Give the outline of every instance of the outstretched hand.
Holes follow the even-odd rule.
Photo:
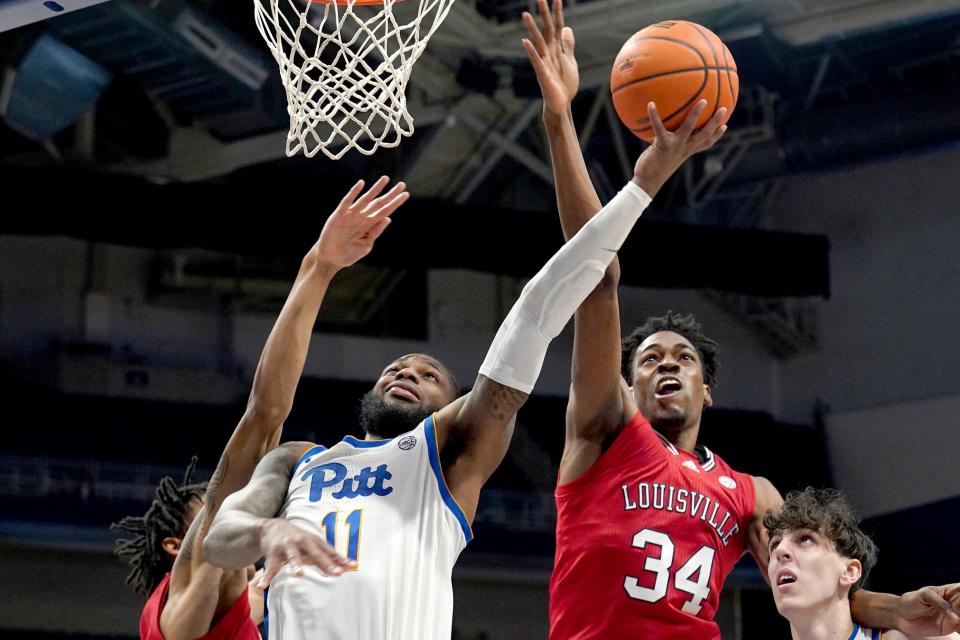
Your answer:
[[[572,29],[564,25],[563,8],[563,0],[553,0],[552,10],[548,9],[547,0],[538,0],[538,7],[543,27],[541,31],[532,15],[528,12],[523,12],[523,19],[531,38],[522,38],[522,44],[535,70],[544,100],[544,110],[554,115],[562,115],[569,107],[578,90],[579,84],[578,66],[574,55],[575,41]]]
[[[265,559],[264,571],[258,583],[259,588],[266,587],[284,565],[289,564],[294,575],[302,577],[304,565],[316,566],[325,576],[339,576],[345,571],[356,569],[356,563],[340,556],[327,542],[318,535],[295,525],[284,519],[274,518],[264,521],[261,527],[261,551]]]
[[[700,100],[690,111],[679,128],[674,132],[667,131],[652,101],[647,106],[650,122],[656,137],[651,145],[642,153],[635,166],[633,179],[652,197],[684,162],[697,153],[710,149],[726,133],[727,127],[724,123],[727,112],[727,108],[719,108],[706,125],[696,131],[696,122],[707,105],[707,100]]]
[[[941,636],[960,631],[960,583],[934,587],[926,587],[901,595],[899,608],[900,622],[897,629],[910,636]]]
[[[385,194],[380,195],[389,182],[389,178],[383,175],[366,193],[360,194],[364,186],[364,180],[358,181],[346,195],[325,223],[319,238],[309,253],[321,263],[336,268],[347,267],[357,262],[371,251],[374,243],[391,222],[391,214],[409,198],[405,183],[399,182]]]

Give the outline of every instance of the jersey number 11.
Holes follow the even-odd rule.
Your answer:
[[[348,530],[347,559],[359,563],[359,545],[362,522],[362,509],[356,509],[345,518],[344,523]],[[324,530],[327,543],[336,550],[336,543],[339,511],[330,511],[321,521],[321,525]]]

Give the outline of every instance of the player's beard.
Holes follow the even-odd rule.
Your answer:
[[[360,423],[366,433],[379,438],[393,438],[413,429],[431,413],[419,405],[409,407],[388,403],[373,391],[369,391],[362,397],[360,411]]]

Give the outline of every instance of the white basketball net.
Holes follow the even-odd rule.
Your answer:
[[[285,152],[291,157],[301,151],[309,158],[321,150],[332,159],[338,159],[352,148],[370,156],[380,147],[396,147],[403,137],[413,134],[413,120],[407,110],[405,90],[413,66],[422,53],[429,39],[446,16],[454,0],[384,0],[375,4],[361,5],[355,0],[345,0],[345,4],[311,2],[307,0],[255,0],[255,22],[278,64],[287,97],[290,128]]]

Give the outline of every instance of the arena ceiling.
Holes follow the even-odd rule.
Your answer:
[[[33,115],[25,119],[4,109],[6,126],[0,134],[0,164],[7,166],[77,166],[147,178],[152,182],[197,181],[281,172],[297,179],[385,170],[404,175],[416,195],[460,203],[516,205],[532,195],[550,196],[552,176],[539,123],[537,88],[521,48],[520,11],[531,7],[526,0],[458,0],[414,70],[408,95],[418,131],[397,150],[383,150],[371,159],[352,152],[343,160],[284,158],[285,102],[273,62],[254,27],[250,3],[233,0],[113,0],[86,7],[83,0],[55,15],[39,0],[1,0],[0,5],[0,51],[3,57],[6,100]],[[849,136],[852,122],[864,108],[879,108],[928,90],[951,94],[959,88],[960,0],[645,0],[582,0],[568,2],[566,21],[576,29],[583,90],[575,108],[585,146],[591,150],[591,170],[601,191],[611,191],[627,173],[640,146],[615,120],[606,89],[610,64],[624,40],[643,25],[669,18],[692,19],[710,27],[728,43],[740,65],[743,89],[733,128],[707,171],[693,167],[681,197],[691,210],[732,197],[747,217],[733,222],[748,227],[780,174],[845,159],[829,142],[819,155],[809,149],[827,124],[839,122]],[[104,71],[94,104],[74,104],[79,90],[31,81],[61,46],[78,54],[78,59]],[[951,109],[941,130],[912,132],[906,121],[902,138],[871,147],[863,140],[840,140],[851,159],[923,146],[955,135]],[[903,120],[919,119],[904,106]],[[31,18],[47,18],[13,29]]]
[[[429,240],[433,248],[415,261],[419,268],[468,268],[518,276],[529,274],[560,242],[550,212],[555,199],[537,85],[521,47],[521,11],[532,8],[530,0],[457,0],[414,69],[407,95],[417,132],[395,149],[382,149],[371,157],[349,152],[343,159],[285,157],[286,100],[275,65],[255,26],[250,0],[0,0],[0,179],[10,200],[33,203],[30,214],[0,216],[0,232],[70,235],[96,241],[164,247],[195,246],[241,254],[299,255],[299,238],[315,233],[314,212],[325,212],[350,182],[384,173],[407,180],[414,197],[407,223],[391,232],[377,252],[381,267],[410,267],[411,249]],[[610,106],[608,83],[610,64],[623,42],[638,29],[663,19],[689,19],[710,27],[730,46],[741,73],[741,96],[727,135],[710,153],[687,163],[644,220],[673,223],[658,231],[671,237],[699,238],[705,248],[699,260],[673,282],[624,279],[624,284],[700,288],[769,337],[772,351],[788,357],[816,343],[807,296],[830,296],[829,238],[776,237],[765,230],[780,186],[790,175],[954,145],[960,138],[960,0],[567,0],[566,20],[576,31],[582,91],[572,106],[592,178],[602,198],[610,198],[627,177],[643,145],[624,130]],[[757,246],[774,247],[758,277]],[[72,214],[78,201],[95,215],[79,218]],[[482,231],[464,237],[464,223],[482,226]],[[804,281],[786,282],[786,272],[807,274]],[[542,214],[517,217],[517,210]]]

